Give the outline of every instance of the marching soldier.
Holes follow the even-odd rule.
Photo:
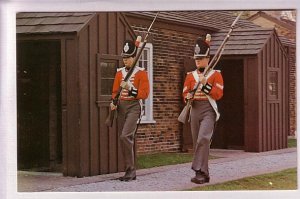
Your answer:
[[[195,177],[191,178],[191,181],[198,184],[206,183],[210,181],[208,162],[210,143],[216,121],[218,120],[220,115],[217,109],[216,100],[219,100],[223,95],[223,79],[220,71],[212,70],[204,77],[203,73],[209,62],[210,58],[210,34],[205,38],[198,38],[194,48],[194,58],[197,69],[187,74],[184,84],[183,95],[185,101],[190,99],[193,100],[190,116],[190,122],[193,142],[194,154],[192,165],[192,168],[195,172]],[[194,87],[200,80],[201,84],[196,91],[194,96],[190,93],[194,88]]]
[[[130,40],[125,40],[123,47],[122,56],[125,67],[119,68],[115,76],[112,93],[112,98],[114,99],[117,93],[120,86],[123,88],[119,98],[119,102],[116,107],[113,103],[110,104],[111,110],[117,109],[118,112],[117,119],[119,130],[118,134],[119,134],[126,169],[125,170],[125,175],[119,178],[119,180],[124,181],[130,181],[136,179],[136,173],[134,151],[134,138],[137,128],[137,122],[141,116],[141,100],[146,99],[149,93],[149,84],[147,72],[142,68],[136,66],[131,76],[127,82],[123,81],[127,73],[132,66],[138,49],[138,43]]]

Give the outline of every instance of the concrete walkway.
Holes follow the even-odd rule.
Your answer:
[[[111,191],[115,192],[120,191],[178,191],[195,187],[202,186],[189,182],[194,173],[190,168],[192,163],[183,164],[159,167],[156,168],[137,170],[137,180],[129,182],[122,182],[116,179],[125,173],[119,173],[95,176],[82,178],[64,177],[60,174],[56,173],[28,172],[18,171],[18,192],[38,192],[42,191],[51,192],[106,192]],[[228,181],[261,174],[274,172],[297,167],[297,152],[296,148],[289,148],[280,150],[258,153],[247,153],[243,151],[235,150],[224,150],[212,149],[210,154],[221,158],[210,160],[209,165],[210,168],[211,182],[204,185],[220,183]]]

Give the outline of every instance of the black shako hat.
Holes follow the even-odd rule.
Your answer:
[[[124,42],[123,49],[121,55],[123,58],[134,57],[136,56],[137,50],[137,46],[134,44],[136,43],[130,40],[125,40]]]
[[[194,59],[208,57],[210,54],[210,45],[211,35],[209,34],[207,34],[206,37],[199,37],[196,41],[194,48]]]

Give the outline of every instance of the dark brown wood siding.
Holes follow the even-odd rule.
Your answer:
[[[274,150],[288,147],[287,146],[288,121],[287,114],[287,91],[286,86],[288,76],[286,76],[287,64],[287,57],[278,39],[274,34],[270,42],[266,46],[264,50],[271,53],[268,57],[266,64],[262,67],[265,67],[267,72],[265,75],[266,93],[266,109],[267,114],[265,119],[266,120],[267,129],[262,129],[264,133],[266,130],[268,135],[266,138],[268,141],[265,150]],[[273,83],[276,84],[274,93],[271,93],[270,89]],[[275,80],[274,77],[271,76],[275,76]]]
[[[63,171],[64,175],[73,176],[78,176],[78,172],[80,168],[80,156],[78,155],[80,151],[80,135],[78,130],[80,127],[79,112],[80,112],[78,104],[79,99],[78,84],[79,86],[78,69],[78,57],[76,56],[78,51],[76,39],[67,39],[62,41],[62,50],[63,54],[62,61],[62,119],[63,145]]]
[[[259,116],[258,109],[258,83],[257,79],[259,74],[258,73],[258,69],[257,58],[253,57],[255,58],[247,58],[244,63],[245,63],[245,68],[244,73],[245,81],[244,85],[245,97],[245,151],[257,151],[258,149],[257,143],[259,142],[258,137],[258,120]]]
[[[257,56],[257,58],[246,58],[245,83],[246,99],[245,103],[246,107],[245,116],[246,120],[245,129],[245,150],[248,151],[257,152],[281,149],[287,147],[288,117],[287,111],[288,111],[288,88],[287,56],[274,32],[262,50]]]
[[[117,125],[110,129],[105,126],[104,122],[108,114],[112,84],[103,83],[103,79],[107,79],[111,75],[115,73],[117,68],[122,64],[122,60],[120,56],[124,39],[135,39],[135,35],[127,23],[127,22],[121,13],[98,13],[89,23],[84,29],[80,31],[78,38],[78,58],[79,68],[78,72],[79,78],[79,93],[80,97],[79,102],[79,115],[80,128],[76,131],[79,131],[79,144],[80,148],[79,152],[80,166],[78,173],[79,177],[94,175],[110,173],[116,172],[124,170],[117,130]],[[107,74],[107,70],[111,71]],[[109,87],[104,90],[105,87]]]

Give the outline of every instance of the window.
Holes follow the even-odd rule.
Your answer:
[[[101,95],[111,95],[112,87],[114,80],[116,67],[116,63],[105,62],[101,62],[100,64],[101,74]]]
[[[142,111],[143,109],[141,123],[155,123],[154,119],[153,118],[153,75],[153,47],[151,43],[147,43],[142,53],[138,63],[139,67],[145,68],[148,74],[148,77],[150,85],[150,90],[149,97],[145,100],[143,100],[143,104]],[[142,44],[141,42],[140,47]]]
[[[279,83],[278,71],[274,70],[270,71],[269,70],[268,81],[268,98],[271,100],[277,100],[278,98],[278,81]]]

